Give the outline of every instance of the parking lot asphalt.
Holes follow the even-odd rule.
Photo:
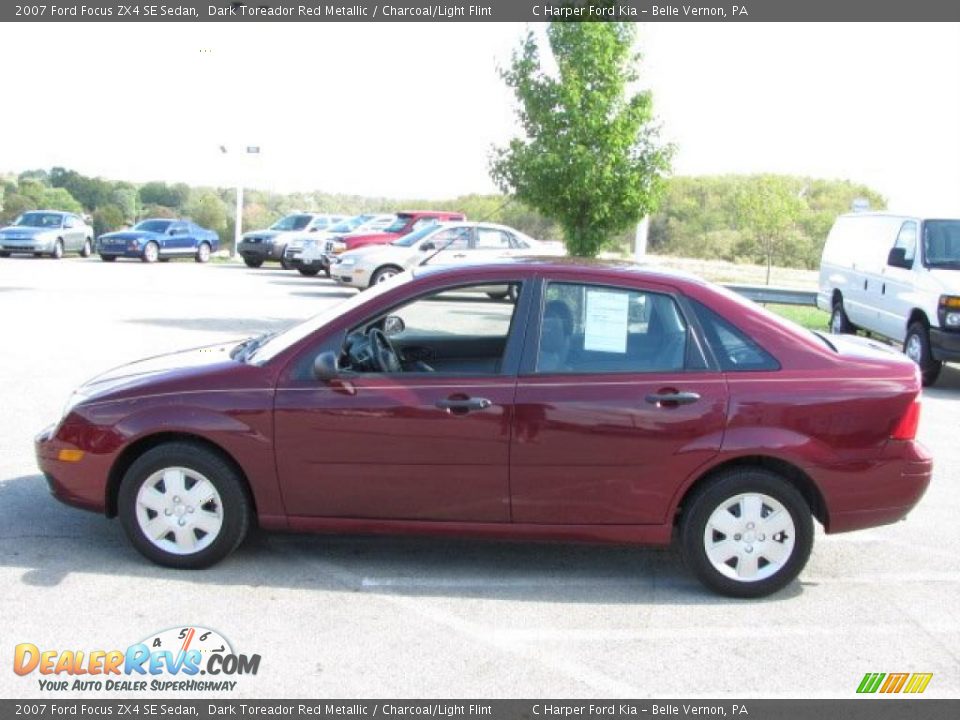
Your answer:
[[[232,695],[251,698],[366,697],[852,697],[865,672],[933,672],[926,697],[960,697],[960,368],[946,368],[938,385],[925,391],[920,436],[937,463],[931,489],[907,520],[893,526],[829,537],[818,531],[812,557],[799,582],[763,601],[736,601],[710,595],[686,572],[675,550],[403,538],[255,534],[226,562],[202,572],[175,571],[150,565],[129,546],[118,522],[62,506],[50,497],[33,458],[32,435],[58,418],[71,389],[98,372],[141,357],[278,328],[355,294],[328,281],[274,269],[253,270],[233,264],[58,261],[11,258],[0,260],[0,673],[0,697],[70,697],[40,692],[36,674],[20,678],[9,669],[15,644],[29,641],[43,649],[121,649],[162,629],[191,624],[217,629],[242,653],[262,655],[259,674],[243,678]]]

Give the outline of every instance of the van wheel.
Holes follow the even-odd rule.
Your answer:
[[[920,322],[915,322],[909,326],[903,349],[904,353],[920,367],[923,386],[928,386],[934,384],[938,378],[942,368],[942,362],[934,359],[930,349],[929,332],[925,324]]]
[[[832,334],[848,334],[853,333],[855,329],[849,320],[844,310],[842,300],[838,300],[833,306],[829,323],[829,329]]]
[[[223,458],[204,447],[192,443],[176,442],[157,446],[140,456],[123,476],[118,497],[118,513],[126,534],[139,552],[155,563],[173,568],[196,569],[210,566],[230,554],[242,541],[250,524],[251,508],[242,480],[237,473]]]
[[[813,541],[813,526],[810,508],[798,490],[781,476],[761,468],[743,467],[722,473],[695,492],[685,508],[680,530],[683,556],[687,565],[704,585],[720,594],[742,598],[763,597],[779,590],[794,580],[808,561]]]

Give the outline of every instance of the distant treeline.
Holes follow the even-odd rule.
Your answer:
[[[714,258],[800,267],[816,267],[825,237],[835,217],[849,210],[854,199],[865,198],[873,209],[884,208],[884,199],[872,189],[849,182],[773,175],[731,176],[670,178],[658,212],[650,219],[649,252],[699,258]],[[97,235],[127,226],[145,217],[187,217],[217,232],[228,246],[233,241],[235,191],[231,188],[192,187],[182,183],[149,182],[142,184],[91,177],[58,166],[49,170],[35,170],[0,177],[0,220],[7,223],[28,209],[57,209],[82,213],[91,218]],[[520,203],[499,195],[468,195],[446,200],[378,198],[317,192],[292,193],[245,190],[243,231],[266,227],[286,213],[299,210],[350,214],[408,209],[455,210],[465,212],[470,219],[502,223],[544,240],[562,240],[560,226]],[[633,232],[610,239],[609,249],[631,252]]]

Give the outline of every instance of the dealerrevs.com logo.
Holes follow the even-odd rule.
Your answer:
[[[57,692],[88,691],[138,692],[147,691],[177,692],[184,691],[234,691],[239,681],[238,676],[257,675],[261,659],[259,654],[237,654],[228,640],[214,630],[196,626],[173,628],[156,633],[121,650],[42,649],[33,643],[21,643],[15,646],[13,670],[19,676],[40,675],[37,679],[40,691]]]
[[[933,673],[871,673],[867,672],[864,676],[859,685],[856,692],[862,694],[880,693],[885,694],[919,694],[924,692],[933,677]]]

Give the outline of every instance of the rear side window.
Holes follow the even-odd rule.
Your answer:
[[[703,329],[707,342],[717,358],[722,370],[726,372],[747,371],[771,371],[780,369],[779,362],[737,328],[716,313],[700,303],[691,299],[691,304]]]

